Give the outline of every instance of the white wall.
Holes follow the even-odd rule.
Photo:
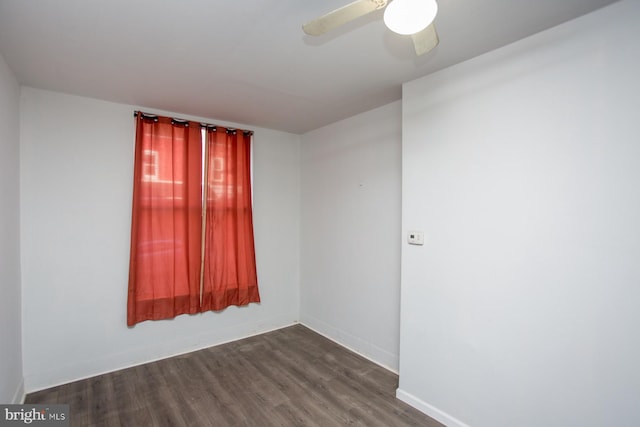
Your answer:
[[[0,361],[0,403],[17,403],[23,398],[22,360],[20,262],[20,213],[19,148],[19,84],[0,54],[0,198],[1,202],[0,215]]]
[[[401,102],[393,103],[305,134],[302,138],[302,215],[301,322],[348,347],[393,370],[398,369],[399,325],[400,224],[401,144]]]
[[[110,103],[23,87],[21,99],[21,170],[22,190],[21,213],[24,313],[24,372],[26,389],[30,391],[223,342],[291,324],[299,318],[299,154],[299,136],[254,127],[254,211],[258,275],[262,303],[241,308],[233,307],[221,312],[179,317],[173,320],[140,323],[131,329],[126,327],[126,306],[132,186],[134,131],[133,106]]]
[[[640,1],[623,1],[574,21],[404,86],[403,110],[403,229],[424,229],[427,243],[422,247],[403,245],[400,384],[398,396],[450,425],[499,426],[640,426],[640,191],[640,50]]]

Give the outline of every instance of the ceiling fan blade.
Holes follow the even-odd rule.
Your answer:
[[[439,42],[439,39],[435,28],[435,24],[432,23],[427,27],[423,30],[419,32],[412,35],[415,51],[418,56],[422,55],[428,52],[437,46]]]
[[[311,21],[303,25],[303,30],[307,35],[318,36],[376,10],[383,8],[387,5],[388,0],[358,0],[333,11],[321,17]]]

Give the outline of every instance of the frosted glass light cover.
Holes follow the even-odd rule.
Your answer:
[[[420,32],[433,22],[438,11],[438,7],[435,0],[393,0],[387,6],[384,13],[384,21],[386,26],[391,30],[399,34],[406,35],[414,34]]]

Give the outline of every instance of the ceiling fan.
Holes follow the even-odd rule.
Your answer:
[[[411,35],[416,54],[423,55],[438,45],[439,39],[433,21],[437,13],[437,4],[435,0],[358,0],[330,12],[303,25],[303,30],[307,35],[318,36],[363,16],[380,9],[386,8],[384,12],[384,21],[388,28],[399,34]]]

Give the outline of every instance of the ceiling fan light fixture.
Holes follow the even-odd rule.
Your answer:
[[[433,22],[438,10],[438,6],[435,0],[393,0],[387,6],[384,12],[384,20],[385,24],[390,30],[399,34],[406,35],[414,34],[423,30]]]

